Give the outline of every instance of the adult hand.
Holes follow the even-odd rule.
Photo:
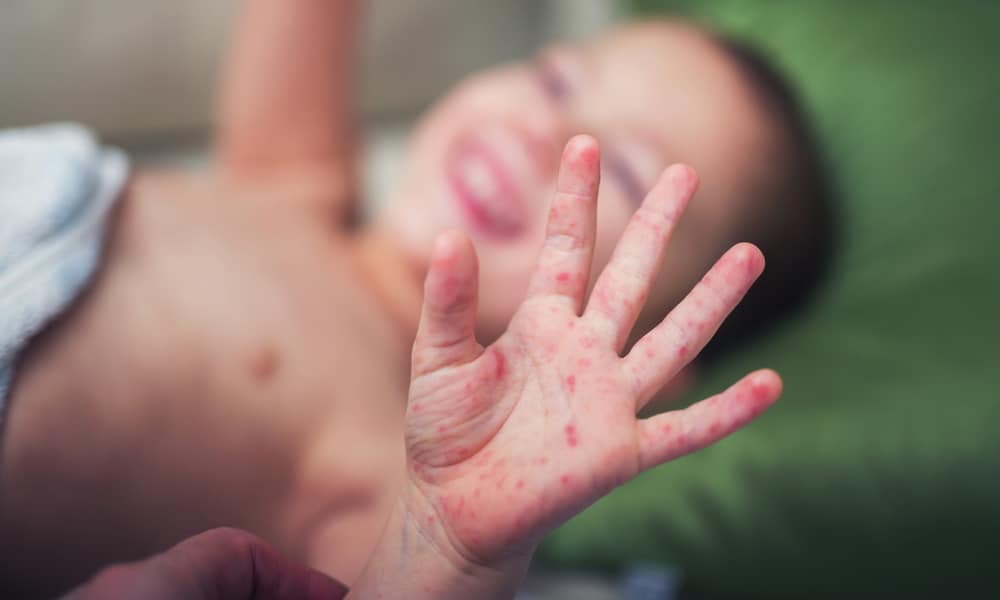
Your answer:
[[[259,538],[237,529],[219,528],[191,537],[163,553],[143,561],[109,567],[101,571],[90,581],[67,595],[68,600],[94,600],[112,598],[154,600],[332,600],[343,598],[348,590],[343,585],[321,573],[297,564],[278,553]]]

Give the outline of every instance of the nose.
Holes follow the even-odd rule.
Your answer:
[[[546,101],[540,109],[522,112],[524,117],[517,129],[532,159],[538,166],[539,172],[544,174],[547,179],[556,177],[563,148],[570,138],[579,133],[572,125],[565,112],[558,107],[551,106],[549,99],[542,99]]]
[[[555,171],[558,167],[559,155],[561,148],[559,137],[551,124],[536,117],[515,126],[518,134],[532,161],[536,166],[538,172],[546,179],[555,176]]]

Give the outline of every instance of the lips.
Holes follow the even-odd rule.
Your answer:
[[[475,231],[486,236],[503,239],[515,237],[524,231],[528,219],[523,196],[515,182],[510,166],[501,159],[498,145],[480,137],[464,139],[454,146],[448,157],[445,170],[449,185],[466,223]]]

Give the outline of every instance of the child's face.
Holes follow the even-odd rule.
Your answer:
[[[626,26],[591,42],[546,48],[533,61],[513,64],[470,77],[434,106],[419,124],[412,140],[402,184],[386,213],[386,222],[406,248],[424,265],[435,235],[445,228],[462,228],[473,238],[480,258],[480,321],[485,337],[500,333],[522,300],[543,235],[549,200],[553,192],[562,145],[575,133],[590,133],[601,141],[602,162],[594,277],[601,271],[628,220],[663,169],[674,162],[686,162],[698,170],[702,184],[674,236],[664,268],[646,306],[660,315],[683,295],[731,241],[736,223],[749,216],[743,198],[760,147],[770,137],[737,69],[701,32],[687,25],[658,23]]]

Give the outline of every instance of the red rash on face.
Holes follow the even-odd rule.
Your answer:
[[[580,358],[582,359],[579,359],[578,363],[581,368],[588,368],[592,365],[590,360],[585,358]]]
[[[580,340],[582,348],[591,348],[594,346],[595,342],[594,338],[590,337],[585,337]]]
[[[522,480],[518,480],[515,487],[520,490],[524,488],[524,481]]]
[[[567,444],[571,447],[576,447],[578,443],[578,439],[576,433],[576,429],[574,425],[568,424],[564,429],[566,436],[566,440]]]
[[[563,486],[568,486],[571,480],[570,476],[568,474],[564,474],[560,477],[560,481]]]
[[[576,380],[575,375],[571,375],[566,378],[566,384],[568,389],[570,393],[574,393],[575,391]]]

